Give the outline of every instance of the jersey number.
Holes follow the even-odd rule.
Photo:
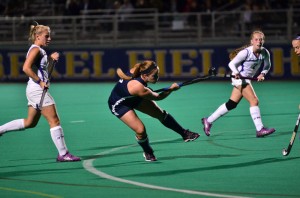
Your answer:
[[[257,63],[256,63],[252,65],[251,67],[253,70],[259,65]]]

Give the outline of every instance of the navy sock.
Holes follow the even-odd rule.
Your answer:
[[[147,136],[143,139],[137,139],[138,144],[142,147],[143,151],[147,153],[153,154],[153,150],[149,143],[149,140]]]
[[[161,123],[166,127],[173,130],[174,131],[181,135],[183,135],[183,134],[185,130],[173,117],[173,116],[164,111],[165,117],[163,121]]]

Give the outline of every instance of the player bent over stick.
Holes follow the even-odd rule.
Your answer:
[[[296,55],[299,56],[300,56],[300,33],[298,34],[297,35],[292,41],[292,46]]]
[[[109,107],[112,113],[116,116],[135,132],[137,142],[142,147],[144,156],[146,161],[157,161],[153,150],[150,145],[148,136],[144,125],[136,113],[135,110],[139,111],[159,120],[164,126],[171,129],[179,134],[185,142],[192,141],[198,138],[200,135],[182,127],[170,114],[160,108],[155,101],[162,100],[171,94],[172,91],[179,89],[179,85],[177,83],[173,83],[167,90],[160,93],[153,92],[150,88],[147,87],[147,83],[157,83],[159,76],[159,68],[154,61],[147,60],[143,62],[135,64],[133,68],[130,70],[130,74],[126,75],[121,69],[117,69],[117,75],[121,78],[118,83],[114,87],[108,100]]]
[[[232,82],[233,88],[230,99],[225,103],[220,106],[217,110],[208,117],[202,118],[202,122],[204,126],[203,130],[207,136],[210,136],[210,131],[213,122],[230,111],[237,107],[238,103],[240,102],[243,97],[249,102],[250,106],[250,114],[256,128],[256,137],[263,137],[272,134],[276,130],[273,128],[268,128],[264,127],[261,117],[260,109],[258,106],[259,101],[257,97],[251,84],[251,79],[239,79],[242,77],[249,77],[253,78],[262,65],[264,65],[262,70],[260,74],[257,78],[258,81],[263,81],[265,76],[269,71],[271,66],[270,57],[269,51],[263,47],[265,37],[262,31],[254,31],[251,35],[250,45],[242,47],[236,50],[230,54],[230,60],[229,67],[231,70],[233,75]]]
[[[43,47],[48,46],[51,40],[50,33],[50,27],[36,24],[38,25],[31,25],[29,39],[32,43],[27,53],[25,62],[22,69],[29,78],[26,90],[26,94],[28,101],[28,117],[24,119],[17,119],[0,126],[0,135],[10,131],[23,130],[27,128],[32,128],[36,126],[42,114],[45,117],[49,124],[51,137],[58,151],[57,162],[63,162],[80,161],[80,158],[70,154],[65,143],[63,130],[60,124],[60,120],[58,116],[54,100],[48,91],[43,99],[42,107],[40,106],[43,90],[48,89],[49,85],[48,82],[50,78],[48,67],[50,66],[48,57]],[[50,55],[54,61],[58,61],[59,57],[59,53],[56,52]]]
[[[297,133],[299,126],[300,118],[300,114],[299,114],[297,119],[296,124],[294,128],[294,130],[292,134],[292,136],[289,143],[288,147],[283,149],[282,152],[283,155],[285,156],[289,155],[289,154],[291,150],[293,145],[296,138]],[[300,57],[300,33],[294,38],[293,38],[292,42],[292,46],[296,55]],[[300,109],[300,104],[299,106],[299,111]]]

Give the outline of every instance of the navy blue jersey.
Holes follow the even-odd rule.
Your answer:
[[[132,80],[128,80],[120,79],[113,89],[108,100],[108,104],[110,109],[113,114],[120,118],[121,117],[127,112],[130,110],[134,109],[143,99],[143,98],[136,96],[132,96],[129,92],[127,87],[128,83]],[[147,83],[140,77],[132,79],[138,81],[146,87],[147,87]]]

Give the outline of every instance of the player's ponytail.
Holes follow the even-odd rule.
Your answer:
[[[131,80],[131,79],[139,77],[142,74],[147,74],[151,72],[152,70],[157,68],[157,67],[156,63],[152,61],[147,60],[140,63],[135,64],[130,70],[130,73],[133,74],[129,76],[122,71],[122,69],[118,68],[116,72],[119,77],[125,80]]]
[[[229,57],[230,61],[242,50],[250,46],[250,44],[246,45],[245,45],[241,47],[236,49],[229,54]]]
[[[124,73],[121,68],[117,68],[116,72],[117,74],[121,79],[128,80],[132,79],[132,76],[129,76]]]

